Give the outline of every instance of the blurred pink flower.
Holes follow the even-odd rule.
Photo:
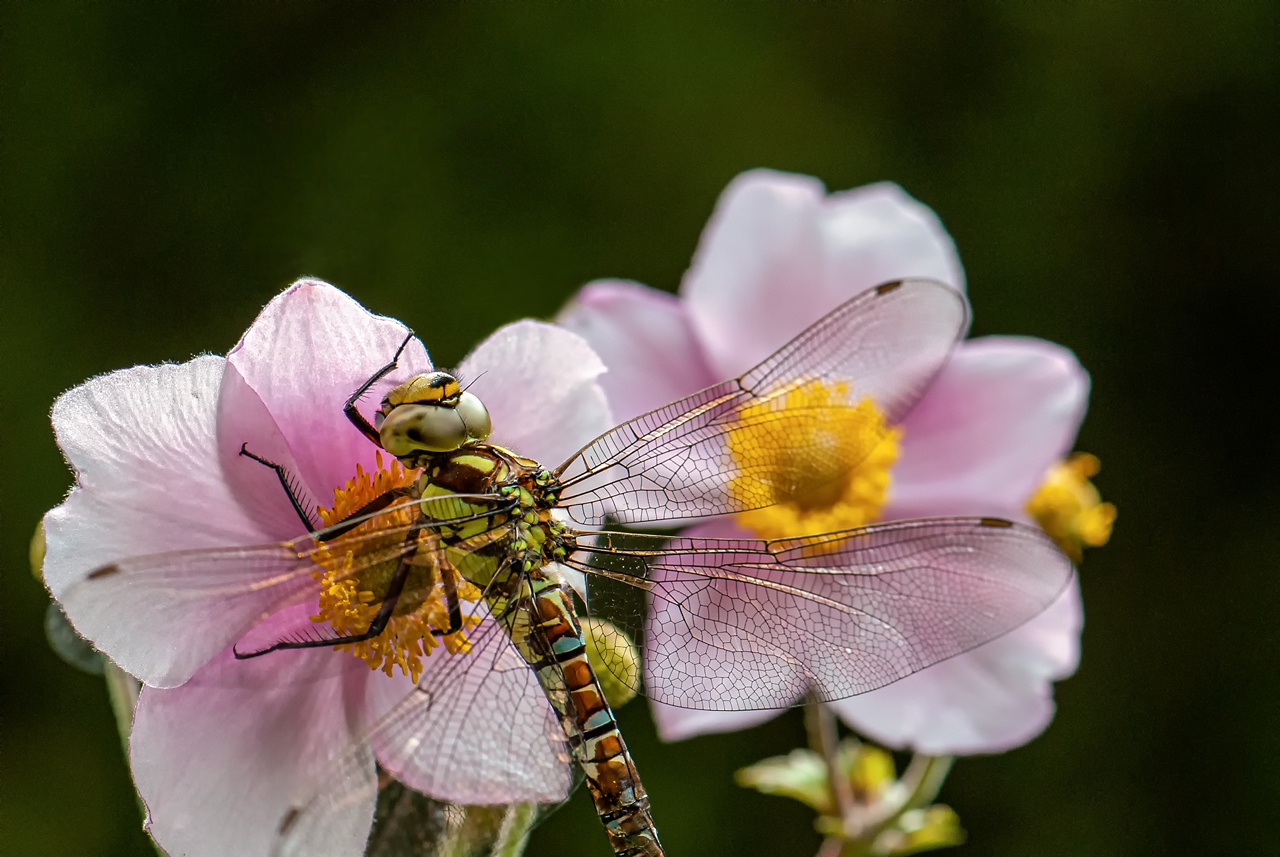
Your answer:
[[[963,290],[965,278],[953,243],[934,213],[889,182],[828,195],[817,179],[757,169],[737,177],[723,193],[676,297],[633,282],[610,280],[589,283],[557,320],[588,340],[609,369],[600,380],[618,419],[626,419],[748,370],[839,303],[879,283],[909,277],[929,277]],[[1024,505],[1048,469],[1071,447],[1087,403],[1088,377],[1071,352],[1047,341],[1021,337],[985,337],[962,342],[923,399],[905,419],[881,520],[950,515],[991,515],[1030,522]],[[881,689],[833,703],[840,716],[854,729],[888,746],[936,754],[996,752],[1022,744],[1040,733],[1053,717],[1052,682],[1075,671],[1083,616],[1075,581],[1046,612],[1003,637]],[[708,712],[653,705],[660,733],[667,740],[747,727],[773,717],[778,711]],[[739,520],[702,521],[685,531],[689,536],[749,537]]]
[[[77,479],[65,502],[46,515],[45,581],[79,632],[143,683],[129,746],[133,776],[148,810],[147,830],[168,853],[206,857],[266,855],[283,814],[327,764],[414,685],[400,672],[389,678],[351,655],[324,648],[280,651],[252,660],[234,660],[231,646],[249,632],[279,636],[308,626],[317,608],[318,583],[284,594],[274,589],[235,591],[175,579],[149,585],[96,581],[76,588],[90,571],[116,559],[183,549],[255,545],[292,539],[306,532],[272,471],[237,454],[242,446],[286,466],[306,499],[326,504],[357,470],[376,474],[375,447],[344,419],[342,404],[403,342],[408,330],[394,319],[373,315],[342,292],[320,281],[301,280],[270,302],[228,357],[200,356],[184,364],[134,367],[95,378],[59,397],[51,415],[57,439]],[[604,367],[581,339],[554,326],[525,321],[504,327],[475,349],[458,370],[492,412],[494,441],[556,463],[611,425],[608,406],[596,380]],[[327,845],[325,855],[361,855],[372,818],[374,796],[369,792],[366,806]],[[424,347],[415,337],[394,372],[370,392],[365,405],[369,415],[388,387],[432,367]],[[458,738],[483,749],[496,712],[473,712]],[[477,767],[458,766],[456,789],[483,789]],[[563,797],[541,794],[494,796],[494,801]],[[253,578],[246,568],[242,580],[227,576],[228,589]]]

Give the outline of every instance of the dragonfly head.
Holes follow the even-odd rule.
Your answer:
[[[386,395],[374,420],[383,448],[398,458],[412,457],[424,452],[447,452],[455,450],[467,443],[486,439],[492,431],[491,418],[483,403],[475,394],[462,390],[455,376],[439,371],[417,375],[393,389]]]

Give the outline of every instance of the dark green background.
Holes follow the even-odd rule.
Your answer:
[[[229,349],[265,301],[299,274],[318,275],[414,327],[446,366],[497,325],[526,315],[549,316],[587,279],[619,275],[674,289],[721,188],[740,170],[764,165],[819,176],[834,190],[890,178],[936,209],[956,239],[968,274],[978,333],[1038,334],[1072,347],[1095,378],[1091,409],[1079,446],[1102,456],[1101,488],[1122,510],[1113,544],[1088,556],[1083,573],[1087,621],[1081,672],[1057,689],[1058,717],[1048,733],[1020,751],[960,762],[943,792],[972,834],[961,855],[1253,854],[1275,850],[1280,779],[1277,370],[1280,251],[1280,29],[1276,4],[615,4],[276,4],[5,4],[0,21],[3,436],[3,697],[0,703],[0,850],[13,855],[148,855],[101,681],[68,668],[45,647],[40,625],[47,597],[26,571],[26,543],[41,512],[58,502],[70,482],[45,416],[56,394],[98,372]],[[812,855],[818,842],[804,809],[734,787],[732,769],[803,741],[796,715],[753,732],[661,746],[641,704],[621,713],[671,855]],[[530,855],[606,855],[606,841],[582,794],[536,833]]]

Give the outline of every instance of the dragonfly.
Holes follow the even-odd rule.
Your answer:
[[[865,693],[976,647],[1028,621],[1054,601],[1075,573],[1069,559],[1037,528],[997,518],[959,517],[900,521],[782,539],[717,539],[637,532],[761,508],[813,488],[800,473],[815,461],[849,469],[866,450],[830,443],[826,433],[792,431],[797,417],[821,428],[869,400],[895,426],[917,402],[969,327],[965,296],[939,281],[910,279],[881,284],[844,302],[746,374],[623,422],[553,468],[487,441],[493,426],[483,403],[445,371],[417,375],[387,393],[371,423],[360,410],[361,399],[395,368],[406,343],[345,402],[346,417],[367,439],[417,475],[327,527],[316,528],[282,468],[242,447],[241,453],[275,469],[309,535],[280,544],[196,550],[125,560],[94,571],[87,580],[158,581],[192,597],[234,598],[278,588],[281,605],[314,596],[319,567],[338,580],[379,580],[368,624],[356,628],[321,625],[281,639],[242,639],[236,657],[256,658],[289,648],[350,647],[380,641],[397,614],[435,593],[447,616],[431,634],[465,641],[451,653],[432,653],[412,691],[345,752],[281,820],[276,850],[281,857],[319,852],[373,804],[380,773],[435,799],[465,805],[563,801],[579,777],[586,785],[617,857],[661,857],[663,850],[641,780],[588,654],[602,643],[584,633],[583,615],[599,616],[633,640],[644,655],[638,669],[612,668],[616,679],[659,702],[688,708],[725,711],[779,708]],[[574,594],[572,571],[586,577],[585,595]],[[796,396],[817,384],[832,395]],[[774,458],[743,452],[743,439]]]

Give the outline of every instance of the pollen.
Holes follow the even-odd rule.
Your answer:
[[[478,617],[463,614],[462,630],[438,637],[431,632],[447,630],[451,625],[442,580],[448,574],[461,600],[474,603],[480,599],[481,591],[460,577],[443,558],[436,534],[424,530],[414,537],[419,540],[406,581],[384,632],[372,639],[337,646],[391,677],[397,667],[417,683],[423,668],[422,660],[440,645],[453,655],[470,649],[467,633],[479,623]],[[320,586],[319,610],[310,620],[329,624],[336,634],[347,637],[365,632],[377,616],[398,568],[406,534],[403,528],[412,522],[418,510],[412,503],[379,514],[343,535],[321,543],[313,558],[319,567],[313,574]],[[333,525],[388,491],[411,486],[420,474],[416,470],[404,470],[395,458],[387,469],[380,451],[376,460],[377,472],[371,475],[358,464],[355,477],[334,491],[333,507],[317,509],[325,526]]]
[[[1100,471],[1100,461],[1096,456],[1086,453],[1075,453],[1049,469],[1042,482],[1026,505],[1026,510],[1075,563],[1081,562],[1084,547],[1097,547],[1107,544],[1118,512],[1113,504],[1102,501],[1100,493],[1090,480]]]
[[[740,523],[763,538],[793,537],[862,526],[875,520],[886,502],[891,484],[891,468],[897,458],[902,427],[890,427],[879,409],[869,397],[851,405],[848,384],[811,381],[793,386],[741,410],[729,435],[728,448],[741,474],[730,482],[730,496],[741,505],[760,507],[737,516]]]

